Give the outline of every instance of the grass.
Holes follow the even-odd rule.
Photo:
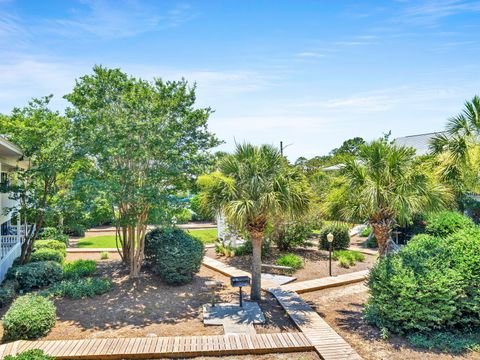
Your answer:
[[[340,266],[342,267],[349,268],[350,266],[354,266],[357,262],[362,262],[365,260],[365,256],[361,252],[352,250],[339,250],[333,252],[333,256],[331,257],[335,260],[338,260]]]
[[[79,248],[116,248],[115,235],[105,235],[101,236],[97,236],[85,238],[78,241],[77,246]],[[213,243],[217,240],[217,228],[212,229],[196,230],[189,230],[188,232],[193,236],[201,240],[204,244],[208,244]]]

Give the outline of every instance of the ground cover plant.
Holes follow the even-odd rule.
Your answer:
[[[64,279],[75,279],[94,275],[97,269],[97,265],[95,261],[91,260],[86,260],[80,259],[72,262],[66,263],[63,268],[64,274]]]
[[[76,278],[69,280],[65,280],[52,286],[51,288],[44,292],[44,295],[50,295],[63,297],[67,297],[73,299],[77,299],[99,295],[106,293],[112,288],[113,284],[109,278],[90,278]]]
[[[333,252],[332,257],[333,260],[338,261],[340,266],[347,268],[351,267],[349,266],[353,266],[358,262],[363,262],[365,259],[365,255],[360,252],[361,251],[349,250],[338,250]]]
[[[302,259],[302,258],[297,255],[293,254],[290,253],[282,256],[277,259],[276,264],[282,266],[286,266],[291,267],[293,271],[300,269],[304,267],[304,263]]]
[[[42,351],[44,350],[35,349],[31,349],[26,351],[25,351],[14,356],[13,355],[9,355],[4,358],[6,360],[53,360],[56,358],[47,355]]]
[[[65,257],[64,253],[60,250],[57,250],[49,248],[40,248],[32,253],[30,257],[30,262],[37,262],[52,261],[56,262],[60,264],[63,264]]]
[[[55,324],[56,320],[56,309],[53,302],[41,296],[32,294],[28,294],[17,298],[3,317],[3,325],[4,331],[3,340],[10,341],[24,339],[35,339],[46,335],[52,328]]]
[[[146,260],[154,272],[158,274],[168,284],[183,284],[192,281],[193,277],[200,269],[204,253],[204,246],[202,242],[179,228],[175,227],[161,227],[151,231],[146,235],[145,254]]]
[[[65,258],[66,254],[66,249],[67,247],[65,243],[57,240],[38,240],[34,242],[34,247],[36,250],[43,249],[49,249],[56,250],[60,252],[64,255]]]

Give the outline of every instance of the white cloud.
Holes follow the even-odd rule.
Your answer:
[[[464,13],[480,12],[480,1],[452,0],[424,0],[420,1],[414,0],[416,1],[408,1],[402,15],[398,20],[406,22],[411,22],[424,25],[435,25],[436,23],[444,18]]]
[[[301,52],[296,54],[297,57],[306,58],[320,58],[325,57],[325,55],[321,53],[313,52]]]

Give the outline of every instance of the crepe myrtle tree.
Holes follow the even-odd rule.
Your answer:
[[[20,262],[24,263],[29,260],[34,242],[37,238],[47,216],[56,211],[57,199],[59,193],[69,186],[66,174],[77,159],[72,149],[71,124],[68,119],[48,107],[52,96],[37,99],[33,99],[25,108],[14,108],[9,116],[0,116],[0,134],[20,147],[24,155],[24,159],[30,163],[28,167],[18,167],[15,173],[16,179],[7,185],[2,184],[8,188],[1,190],[11,194],[10,196],[19,201],[19,208],[8,209],[18,213],[30,223],[34,225],[30,228],[22,245]]]
[[[298,169],[288,166],[287,161],[280,153],[278,149],[269,145],[256,146],[249,144],[238,144],[234,154],[223,157],[218,164],[219,171],[199,177],[198,182],[202,190],[200,194],[202,206],[212,214],[216,214],[221,211],[225,214],[228,223],[236,229],[249,234],[253,245],[251,299],[260,300],[261,282],[261,256],[262,242],[267,224],[271,220],[278,215],[300,216],[308,210],[310,198],[308,185],[304,177]]]
[[[165,203],[169,197],[185,189],[209,157],[207,150],[220,143],[207,129],[207,121],[211,112],[211,108],[195,108],[195,86],[189,87],[186,81],[165,81],[158,79],[147,81],[129,76],[119,69],[109,69],[95,65],[92,74],[84,76],[77,80],[73,91],[65,97],[73,106],[66,112],[73,122],[77,151],[94,161],[95,165],[91,175],[91,181],[95,186],[105,192],[115,217],[120,254],[124,262],[129,265],[131,278],[138,278],[144,255],[145,235],[150,214],[155,207]]]
[[[422,161],[415,158],[415,149],[398,146],[390,143],[385,139],[380,139],[365,145],[360,146],[357,157],[348,161],[341,172],[344,182],[342,189],[336,190],[337,194],[334,198],[339,212],[345,220],[368,221],[378,242],[380,256],[397,249],[391,237],[391,233],[396,224],[406,224],[415,213],[442,209],[451,199],[451,193],[426,166]]]

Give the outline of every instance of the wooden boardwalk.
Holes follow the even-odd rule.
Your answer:
[[[21,341],[0,345],[0,360],[9,355],[14,355],[30,349],[40,349],[49,355],[59,359],[143,359],[166,358],[180,358],[200,356],[256,354],[311,351],[315,349],[303,333],[273,333],[271,334],[257,334],[253,335],[237,334],[210,336],[166,337],[92,339],[82,340]]]
[[[295,282],[281,286],[281,289],[298,293],[303,293],[315,291],[333,287],[345,285],[358,282],[362,282],[366,280],[368,276],[369,271],[367,270],[335,276],[316,279],[310,280],[305,281]]]
[[[339,335],[306,303],[295,293],[291,291],[287,291],[281,288],[271,289],[269,290],[276,298],[289,316],[315,348],[319,355],[325,360],[360,360],[362,359],[348,343]]]

